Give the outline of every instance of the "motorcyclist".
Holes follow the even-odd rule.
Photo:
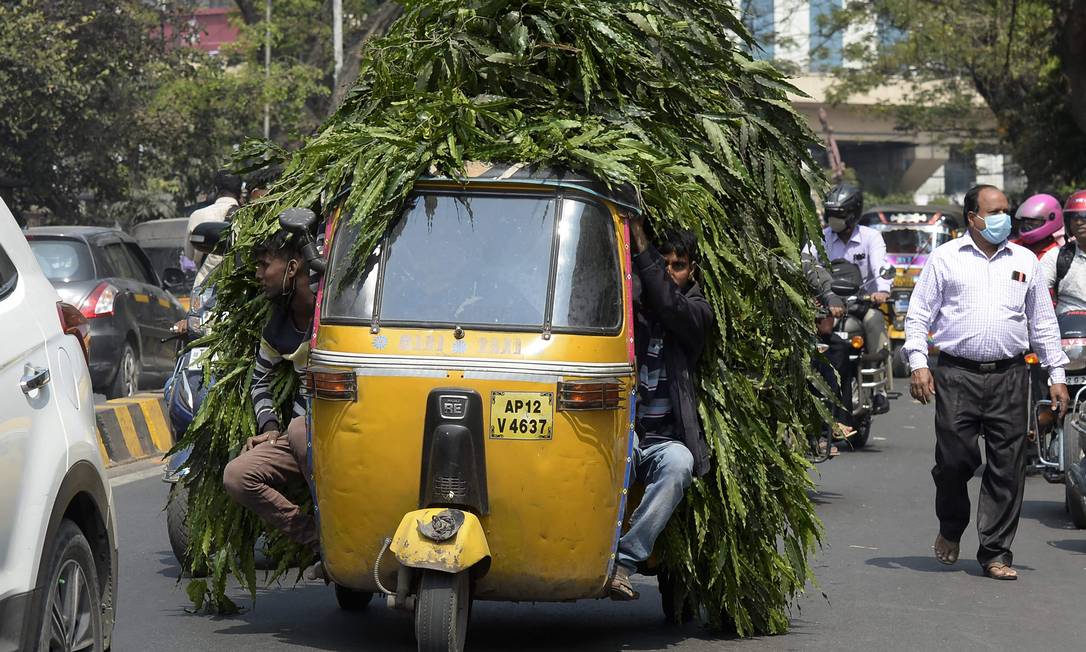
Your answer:
[[[872,305],[863,317],[865,361],[884,364],[889,356],[889,339],[884,314],[876,308],[890,298],[891,280],[880,276],[886,257],[886,247],[880,231],[858,224],[863,208],[863,192],[856,187],[846,183],[839,183],[830,190],[824,203],[824,214],[828,226],[824,229],[825,247],[830,261],[844,260],[858,266],[863,278],[863,289],[869,293]],[[879,389],[873,397],[873,410],[876,415],[888,412],[889,403],[884,390]]]
[[[1057,316],[1072,311],[1086,310],[1086,190],[1079,190],[1069,196],[1062,210],[1061,222],[1066,223],[1067,241],[1063,246],[1050,248],[1041,259],[1041,266],[1048,287],[1053,293],[1056,304]],[[1081,488],[1086,488],[1086,459],[1076,464],[1070,465],[1067,470],[1075,484]]]
[[[1015,236],[1011,242],[1028,248],[1041,260],[1047,253],[1060,247],[1058,236],[1064,232],[1064,215],[1058,200],[1050,194],[1036,194],[1026,199],[1017,209],[1014,220]]]
[[[838,401],[830,401],[830,409],[835,421],[834,426],[821,433],[816,442],[818,452],[833,457],[839,452],[831,442],[831,438],[846,438],[855,431],[847,424],[851,410],[851,395],[841,392],[841,387],[848,384],[849,379],[843,376],[847,369],[848,343],[833,334],[833,322],[846,314],[843,300],[832,291],[832,276],[819,262],[814,254],[805,251],[801,256],[802,269],[817,306],[816,317],[816,336],[824,357],[813,359],[814,367]]]

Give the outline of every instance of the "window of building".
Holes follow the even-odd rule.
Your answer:
[[[841,66],[843,62],[843,30],[833,28],[833,14],[842,7],[842,0],[810,0],[809,8],[810,24],[810,41],[809,45],[810,71],[827,71]]]
[[[760,48],[755,48],[751,55],[756,59],[763,60],[773,59],[774,55],[774,39],[775,25],[774,0],[742,0],[741,5],[742,20],[747,29],[751,32]]]
[[[880,50],[885,50],[905,39],[905,31],[900,27],[895,24],[892,17],[884,13],[880,13],[876,19],[876,27],[878,43]]]

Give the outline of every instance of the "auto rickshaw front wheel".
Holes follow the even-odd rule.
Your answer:
[[[431,570],[421,570],[420,580],[415,609],[415,632],[419,652],[460,652],[464,651],[471,607],[470,570],[465,570],[454,574]]]
[[[359,612],[365,610],[368,606],[372,599],[373,594],[369,592],[357,591],[335,583],[335,594],[339,607],[345,611],[354,612]]]

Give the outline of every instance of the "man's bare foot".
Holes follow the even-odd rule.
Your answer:
[[[959,558],[960,545],[956,542],[951,542],[943,537],[941,534],[937,534],[933,547],[936,558],[942,563],[946,565],[953,565]]]

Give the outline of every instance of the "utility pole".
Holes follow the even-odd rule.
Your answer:
[[[270,83],[271,71],[271,47],[272,31],[271,27],[272,5],[272,0],[266,0],[265,17],[265,95],[263,129],[263,133],[266,140],[270,138],[270,103],[266,95]]]
[[[343,65],[343,35],[342,31],[343,25],[342,0],[332,0],[333,16],[333,38],[334,60],[334,72],[333,95],[338,87],[340,82],[340,77]]]

